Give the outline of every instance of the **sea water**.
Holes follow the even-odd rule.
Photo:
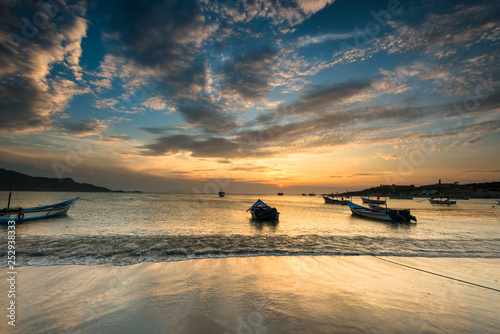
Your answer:
[[[148,262],[165,262],[197,258],[211,258],[292,255],[373,255],[384,256],[464,258],[500,258],[500,210],[494,199],[458,200],[456,205],[431,204],[425,197],[411,200],[388,200],[388,207],[396,209],[411,209],[411,214],[417,217],[418,223],[410,225],[386,223],[354,216],[346,205],[325,204],[321,196],[229,194],[222,198],[214,194],[87,193],[41,192],[19,192],[13,194],[12,204],[27,207],[56,203],[79,196],[78,200],[70,209],[67,215],[34,221],[16,222],[16,265],[21,266],[37,266],[74,264],[85,265],[103,264],[124,265]],[[254,222],[246,211],[259,198],[280,212],[280,219],[278,223]],[[0,200],[7,201],[8,192],[1,192]],[[6,250],[6,238],[1,238],[2,249]],[[4,224],[0,229],[4,235],[8,231]],[[361,204],[361,198],[353,198],[354,203]]]

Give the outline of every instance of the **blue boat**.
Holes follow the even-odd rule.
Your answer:
[[[69,209],[76,201],[78,197],[73,199],[62,202],[55,204],[36,207],[28,208],[9,208],[10,204],[10,194],[9,196],[9,203],[8,207],[0,211],[0,223],[7,223],[12,220],[17,222],[29,220],[45,218],[66,214]]]

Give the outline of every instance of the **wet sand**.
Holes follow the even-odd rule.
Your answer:
[[[4,315],[0,325],[0,333],[280,333],[485,333],[497,333],[500,326],[500,292],[491,289],[500,290],[500,259],[413,258],[392,257],[384,259],[479,285],[472,285],[385,261],[380,258],[367,256],[354,257],[330,256],[283,256],[192,260],[164,263],[146,263],[129,266],[75,266],[19,267],[16,279],[16,328],[7,325],[8,287],[6,279],[1,280],[0,289]],[[7,268],[1,268],[0,277],[7,278]]]

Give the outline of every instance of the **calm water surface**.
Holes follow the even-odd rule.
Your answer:
[[[27,207],[53,203],[79,196],[80,198],[65,216],[16,224],[17,265],[85,264],[99,264],[106,263],[122,265],[144,262],[157,262],[195,258],[270,255],[382,255],[403,256],[500,258],[500,210],[493,199],[472,199],[468,201],[458,201],[457,205],[442,206],[429,203],[427,199],[401,200],[388,200],[389,207],[404,209],[409,208],[419,221],[417,225],[396,225],[354,217],[347,206],[325,204],[322,196],[310,197],[291,195],[279,196],[236,195],[228,194],[223,198],[213,195],[175,194],[83,193],[37,192],[19,192],[13,194],[12,204]],[[280,211],[280,221],[276,224],[253,222],[246,210],[259,198]],[[1,192],[0,201],[7,202],[8,192]],[[5,238],[2,238],[2,249],[6,249]],[[353,202],[361,204],[360,198],[354,198]]]

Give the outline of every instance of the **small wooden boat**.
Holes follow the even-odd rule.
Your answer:
[[[375,199],[373,199],[362,197],[361,198],[364,204],[365,203],[380,204],[384,204],[387,202],[384,200],[380,200],[380,197],[377,197],[376,201]]]
[[[326,204],[336,204],[345,205],[347,204],[344,198],[345,197],[340,197],[340,199],[339,200],[338,196],[328,195],[327,196],[323,196],[324,200]]]
[[[353,214],[363,217],[368,218],[389,222],[402,223],[412,223],[411,220],[417,221],[415,217],[410,214],[410,210],[395,210],[378,207],[378,209],[367,208],[353,203],[347,200],[346,202]]]
[[[413,198],[413,196],[389,196],[389,199],[401,199],[412,200]]]
[[[449,198],[445,199],[440,199],[430,198],[429,200],[431,204],[446,204],[444,205],[456,204],[456,200],[450,200]]]
[[[279,213],[276,208],[273,208],[269,206],[259,199],[246,211],[250,211],[252,215],[252,219],[257,220],[278,220],[279,218]]]
[[[61,215],[66,214],[69,209],[76,201],[78,197],[73,199],[55,204],[43,206],[28,208],[9,208],[10,204],[10,194],[9,197],[9,204],[7,208],[0,211],[0,223],[6,223],[9,221],[13,220],[17,222],[28,220],[38,219],[52,217],[57,215]]]

